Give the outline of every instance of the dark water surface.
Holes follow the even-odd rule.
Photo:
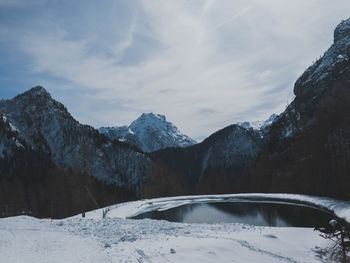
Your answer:
[[[196,223],[241,223],[259,226],[292,227],[314,227],[318,225],[324,225],[333,218],[330,214],[313,208],[297,205],[274,203],[248,202],[216,202],[214,203],[204,203],[188,204],[162,211],[153,211],[141,214],[132,218],[137,219],[149,218],[152,219],[165,220],[173,222]]]

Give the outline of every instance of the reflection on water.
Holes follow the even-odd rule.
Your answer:
[[[322,211],[307,207],[287,204],[270,203],[236,202],[219,202],[215,203],[200,203],[184,205],[163,211],[152,211],[133,217],[136,219],[148,218],[161,220],[165,220],[173,222],[196,223],[241,223],[259,226],[296,227],[312,227],[325,224],[332,218],[332,216]]]

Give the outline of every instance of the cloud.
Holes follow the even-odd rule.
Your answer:
[[[22,23],[21,27],[12,28],[9,24],[7,30],[0,30],[0,34],[5,35],[16,43],[12,48],[30,57],[28,71],[40,81],[69,108],[80,121],[97,126],[128,124],[143,112],[163,113],[182,130],[195,138],[202,138],[223,127],[239,120],[253,120],[267,118],[271,113],[283,111],[287,100],[292,98],[293,83],[302,71],[331,44],[333,28],[350,10],[343,7],[347,0],[339,0],[337,5],[323,0],[317,1],[278,1],[250,0],[224,1],[182,1],[140,0],[136,1],[107,1],[102,5],[88,0],[73,15],[66,10],[66,4],[56,13],[51,10],[49,5],[44,9],[49,15],[43,16],[33,13],[32,25]],[[311,8],[317,15],[310,17]],[[69,16],[62,21],[62,14]],[[39,17],[37,22],[34,17]]]

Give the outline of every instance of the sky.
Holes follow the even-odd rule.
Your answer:
[[[293,99],[293,85],[299,75],[328,49],[333,41],[333,31],[337,24],[350,16],[350,0],[186,0],[99,0],[0,0],[0,98],[8,99],[35,86],[40,85],[47,89],[55,99],[63,103],[77,120],[97,128],[101,126],[127,125],[142,114],[150,112],[163,114],[184,133],[199,141],[220,129],[238,121],[266,120],[272,113],[281,113]]]

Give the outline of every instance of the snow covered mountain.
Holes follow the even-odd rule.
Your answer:
[[[11,100],[0,100],[0,112],[5,116],[9,123],[5,124],[15,134],[14,139],[4,141],[2,136],[1,143],[3,152],[8,150],[9,146],[3,145],[15,144],[19,146],[24,141],[32,149],[42,153],[49,157],[56,166],[60,168],[77,170],[88,174],[92,174],[95,178],[108,184],[114,184],[120,186],[124,186],[137,192],[150,173],[151,161],[147,156],[126,144],[117,141],[111,140],[90,126],[81,124],[72,117],[64,106],[64,105],[51,98],[51,95],[43,88],[39,86],[17,96]],[[5,117],[2,117],[4,123]]]
[[[104,134],[113,139],[128,143],[141,149],[145,152],[150,152],[169,147],[186,147],[195,144],[195,141],[179,131],[179,129],[172,123],[167,121],[164,115],[149,113],[143,113],[140,117],[131,123],[130,126],[102,127],[98,130],[103,134]]]

